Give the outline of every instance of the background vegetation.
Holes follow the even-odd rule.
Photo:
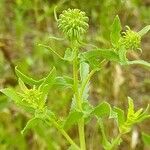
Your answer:
[[[71,8],[77,8],[85,11],[90,19],[90,27],[86,39],[87,42],[91,43],[91,42],[100,47],[106,47],[110,45],[109,40],[110,27],[113,21],[114,17],[118,14],[122,22],[123,26],[128,25],[134,30],[137,31],[150,23],[150,4],[149,0],[68,0],[0,0],[0,88],[12,86],[13,87],[17,86],[17,78],[14,72],[14,67],[17,66],[23,72],[35,78],[39,78],[46,74],[54,66],[56,66],[57,72],[60,75],[72,73],[72,69],[69,63],[64,62],[44,48],[37,45],[40,43],[46,44],[51,46],[62,55],[64,54],[65,50],[64,48],[66,44],[64,41],[59,42],[50,38],[54,36],[61,37],[61,33],[58,31],[56,22],[53,14],[55,6],[57,5],[57,13],[60,14],[64,9]],[[91,102],[94,106],[103,100],[107,101],[113,105],[119,106],[125,110],[127,109],[127,96],[131,96],[135,100],[136,108],[145,107],[150,103],[150,97],[149,93],[150,89],[150,73],[147,69],[137,65],[129,66],[122,66],[112,63],[108,63],[103,70],[102,70],[93,77],[90,90],[91,96]],[[64,150],[68,147],[65,139],[53,128],[43,130],[44,126],[39,126],[37,131],[35,128],[22,137],[20,132],[31,115],[16,107],[6,96],[0,94],[0,150],[24,150],[28,149],[33,150]],[[66,90],[55,87],[49,94],[47,105],[60,116],[65,117],[69,109],[71,103],[72,93],[68,90]],[[124,141],[120,147],[121,150],[129,149],[144,150],[149,150],[148,146],[143,142],[141,132],[144,132],[150,135],[150,121],[146,121],[135,127],[132,132],[124,137]],[[95,121],[93,119],[90,124],[91,125],[86,126],[86,139],[90,150],[101,150],[100,142],[101,138],[99,128],[95,125]],[[150,34],[147,34],[142,41],[142,48],[143,52],[138,54],[133,52],[128,55],[130,59],[140,58],[147,61],[150,59],[149,50]],[[106,134],[113,136],[115,133],[115,124],[110,121],[106,123],[108,129]],[[77,130],[78,129],[74,128],[69,131],[70,136],[76,138]],[[88,45],[85,49],[91,49]]]

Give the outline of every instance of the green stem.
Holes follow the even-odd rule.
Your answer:
[[[82,111],[82,99],[80,98],[79,91],[78,86],[79,88],[78,83],[78,57],[77,59],[78,55],[78,49],[76,49],[75,52],[75,57],[73,61],[73,73],[74,83],[74,87],[75,97],[77,105],[77,108]],[[84,127],[84,118],[82,118],[78,123],[79,138],[80,140],[80,146],[82,150],[86,150],[85,138]]]
[[[58,129],[58,130],[66,139],[73,147],[74,145],[74,148],[78,149],[76,150],[81,150],[76,144],[65,131],[60,125],[59,127],[59,124],[54,120],[50,118],[49,117],[49,121],[52,122],[55,128]]]

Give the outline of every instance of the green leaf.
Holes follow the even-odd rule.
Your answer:
[[[105,150],[109,150],[111,148],[111,144],[107,138],[105,132],[104,123],[103,125],[103,121],[100,117],[98,120],[98,123],[100,127],[102,135],[102,145]]]
[[[70,48],[67,48],[65,52],[64,59],[64,60],[71,61],[69,62],[73,61],[73,60],[75,56],[75,51]]]
[[[89,94],[89,84],[91,83],[87,82],[86,85],[84,85],[89,74],[89,64],[83,61],[80,63],[80,71],[81,85],[81,89],[83,85],[84,86],[86,87],[83,89],[82,98],[83,100],[87,100],[89,95],[88,92]]]
[[[115,111],[117,115],[117,122],[120,128],[124,123],[125,121],[125,117],[124,112],[122,109],[115,107],[114,107],[113,111]]]
[[[14,89],[10,88],[4,88],[6,89],[1,89],[0,91],[11,99],[17,103],[21,101],[21,99],[19,95],[18,95]]]
[[[145,145],[149,145],[150,147],[150,135],[145,133],[142,133],[142,139]]]
[[[42,122],[41,121],[39,118],[35,117],[31,119],[27,122],[27,123],[23,130],[22,129],[21,134],[25,134],[26,131],[30,129],[35,128],[36,125]]]
[[[83,116],[85,119],[85,123],[88,123],[92,117],[91,112],[92,114],[93,109],[92,105],[88,102],[90,101],[85,101],[82,103],[83,115],[85,116]]]
[[[39,44],[37,45],[45,48],[49,50],[61,59],[63,60],[63,57],[60,55],[54,50],[49,46],[43,44]]]
[[[38,80],[34,80],[34,79],[27,76],[20,71],[19,71],[17,67],[15,67],[15,71],[17,76],[25,83],[29,85],[34,85],[39,86],[44,80],[45,79]]]
[[[127,63],[125,64],[131,65],[132,64],[136,64],[143,65],[147,67],[150,67],[150,63],[143,60],[136,60],[132,61],[127,61]]]
[[[123,48],[122,48],[118,50],[119,60],[120,64],[125,65],[123,64],[127,64],[128,58],[127,60],[126,55],[127,51]]]
[[[120,61],[119,58],[118,54],[112,49],[94,49],[96,50],[89,51],[82,53],[80,57],[84,59],[84,60],[90,64],[90,66],[94,68],[94,69],[102,67],[101,66],[101,64],[100,63],[105,59],[109,61],[113,61],[118,62]]]
[[[92,110],[92,114],[97,116],[98,117],[103,117],[107,115],[108,116],[109,116],[111,111],[111,107],[110,107],[109,103],[105,102],[102,102],[102,103],[95,107],[93,111]]]
[[[118,18],[118,14],[115,18],[111,27],[111,32],[110,36],[112,44],[114,47],[119,44],[118,43],[118,42],[121,36],[120,32],[121,32],[122,29],[119,17]]]
[[[25,93],[27,90],[28,92],[28,89],[25,85],[23,81],[19,78],[19,82],[18,80],[19,84],[19,86],[21,90]]]
[[[83,114],[83,113],[79,111],[74,110],[72,111],[71,111],[65,121],[63,126],[65,130],[66,128],[66,130],[70,128],[71,128],[71,126],[77,123],[78,123],[78,121],[82,118]]]
[[[134,105],[133,101],[129,96],[128,99],[128,106],[129,104],[128,111],[127,118],[130,118],[130,116],[134,115]]]
[[[56,77],[55,82],[56,83],[54,83],[56,87],[65,89],[68,88],[72,88],[73,86],[73,78],[66,76],[62,76],[64,77]]]
[[[80,64],[80,77],[82,82],[85,80],[89,73],[89,66],[86,62],[82,61]]]
[[[147,26],[143,28],[143,29],[138,32],[139,35],[142,36],[146,34],[148,31],[149,33],[150,27],[150,25],[147,25]]]
[[[42,84],[41,84],[39,88],[40,88],[40,90],[46,94],[47,94],[52,85],[55,83],[56,73],[56,71],[55,66],[50,72],[47,77],[43,78],[44,80]]]

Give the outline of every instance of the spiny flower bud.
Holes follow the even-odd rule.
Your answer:
[[[126,32],[123,32],[123,37],[119,40],[121,41],[119,41],[121,45],[125,46],[125,47],[128,51],[129,49],[134,50],[140,49],[141,37],[138,33],[133,31],[128,27],[127,28]]]
[[[75,40],[79,41],[84,37],[82,36],[86,33],[88,26],[88,20],[89,20],[85,13],[86,12],[83,12],[78,9],[67,9],[69,10],[64,10],[60,16],[59,15],[58,23],[58,27],[64,34],[69,40]]]
[[[43,110],[45,106],[45,99],[44,101],[42,93],[39,88],[37,90],[35,86],[31,89],[29,89],[24,85],[23,81],[19,80],[19,84],[21,89],[23,93],[18,93],[22,99],[22,104],[26,106],[28,106],[36,110],[38,109],[39,110]]]

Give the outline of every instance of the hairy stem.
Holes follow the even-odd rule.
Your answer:
[[[77,107],[78,109],[82,110],[82,99],[80,97],[78,86],[78,57],[77,59],[78,54],[78,50],[74,51],[76,52],[75,57],[73,61],[73,71],[74,85],[75,99],[76,99]],[[84,118],[82,118],[78,123],[79,138],[80,140],[80,146],[82,150],[86,150],[85,138],[84,127]]]

